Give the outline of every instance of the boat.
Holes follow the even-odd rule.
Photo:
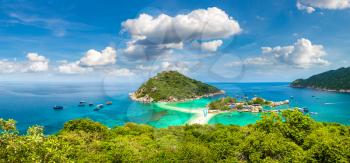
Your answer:
[[[80,101],[78,105],[80,107],[84,107],[86,103],[85,101]]]
[[[310,112],[310,114],[317,115],[319,113],[315,112]]]
[[[112,102],[111,101],[107,101],[106,104],[107,105],[112,105]]]
[[[100,110],[104,107],[103,104],[100,104],[96,105],[96,107],[92,110],[96,111]]]
[[[307,108],[303,108],[304,113],[309,113],[309,109]]]
[[[89,103],[89,107],[91,107],[95,105],[93,103]]]
[[[52,108],[55,110],[62,110],[63,108],[63,106],[57,106],[57,105]]]

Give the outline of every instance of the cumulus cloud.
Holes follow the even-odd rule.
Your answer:
[[[28,62],[29,60],[28,66],[23,70],[26,72],[43,72],[48,70],[49,68],[49,60],[43,56],[42,56],[37,53],[28,53],[27,56]]]
[[[63,62],[59,67],[58,65],[58,70],[60,73],[69,74],[81,74],[89,72],[92,72],[93,70],[92,68],[88,67],[82,67],[78,64],[80,63],[78,62],[69,63],[67,61]]]
[[[270,66],[282,65],[286,65],[298,68],[306,69],[317,65],[326,66],[331,63],[324,58],[327,54],[322,45],[314,45],[309,39],[301,38],[296,41],[293,45],[287,46],[265,47],[261,47],[262,55],[258,57],[247,58],[240,62],[233,62],[226,65],[229,66],[235,66],[244,64],[250,66],[265,66],[272,65]]]
[[[45,72],[49,70],[49,60],[45,57],[36,53],[27,53],[27,60],[25,61],[20,61],[22,62],[15,60],[11,61],[7,60],[0,60],[0,73],[21,73],[30,72],[34,73],[39,72]]]
[[[325,9],[332,10],[339,10],[343,9],[350,8],[350,0],[298,0],[296,5],[299,10],[304,10],[309,13],[311,13],[315,11],[316,10],[315,8]]]
[[[262,47],[262,53],[268,56],[272,56],[273,58],[279,62],[287,64],[292,65],[298,68],[308,68],[314,65],[329,65],[329,62],[326,60],[322,58],[327,55],[327,54],[322,45],[313,45],[311,41],[307,39],[303,38],[297,40],[297,42],[290,46],[286,46],[268,47]]]
[[[218,51],[217,50],[223,43],[223,41],[221,40],[216,40],[212,41],[199,43],[197,42],[192,43],[192,45],[195,49],[199,49],[203,51],[212,52]]]
[[[165,14],[162,14],[156,17],[146,14],[141,14],[137,19],[129,19],[122,23],[123,31],[128,32],[131,36],[131,41],[128,42],[125,50],[126,54],[139,56],[144,55],[152,57],[154,55],[160,55],[168,52],[172,49],[183,49],[183,44],[198,40],[209,40],[227,38],[238,34],[242,31],[238,22],[222,10],[213,6],[212,8],[194,10],[187,14],[180,14],[173,17]],[[217,43],[209,43],[205,46],[211,46],[210,50],[214,50]]]
[[[88,50],[85,54],[80,60],[73,62],[71,62],[63,61],[59,67],[58,65],[58,70],[60,73],[69,74],[82,74],[94,71],[96,67],[101,67],[113,64],[117,63],[116,62],[117,53],[115,49],[111,47],[106,47],[104,50],[100,51],[93,49]]]
[[[103,66],[111,64],[113,64],[116,62],[116,58],[117,54],[115,49],[111,47],[106,47],[105,49],[101,51],[101,52],[94,49],[91,49],[87,51],[85,55],[81,58],[79,64],[82,66],[92,67],[95,66]]]

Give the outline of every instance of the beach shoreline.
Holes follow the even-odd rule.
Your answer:
[[[179,100],[175,98],[171,98],[166,100],[154,101],[152,98],[147,96],[139,98],[136,96],[135,92],[129,93],[129,97],[134,101],[145,103],[160,102],[186,102],[196,100],[202,98],[211,97],[219,95],[225,94],[225,91],[221,90],[218,92],[216,92],[207,94],[200,96],[196,96],[198,97],[191,98],[180,100]]]

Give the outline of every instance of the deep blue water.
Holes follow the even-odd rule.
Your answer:
[[[79,83],[30,83],[8,82],[0,82],[0,117],[7,119],[12,118],[16,120],[18,128],[23,134],[29,126],[36,124],[41,125],[45,127],[45,133],[49,134],[54,133],[61,129],[66,121],[78,118],[89,118],[111,127],[118,125],[122,125],[128,122],[132,122],[148,124],[157,127],[165,127],[173,125],[180,125],[190,119],[192,115],[173,111],[164,110],[153,105],[136,103],[130,100],[128,94],[137,88],[138,85],[124,84]],[[288,83],[212,83],[212,84],[226,91],[227,95],[233,96],[237,95],[260,96],[269,100],[276,101],[290,99],[290,95],[294,97],[291,106],[308,107],[312,113],[317,111],[318,115],[312,115],[313,118],[319,121],[330,122],[335,122],[350,125],[350,94],[346,94],[330,92],[325,92],[308,89],[297,89],[288,87]],[[78,102],[82,100],[97,104],[112,100],[113,104],[99,111],[93,111],[93,107],[78,107]],[[52,110],[53,105],[60,105],[64,106],[64,110]]]

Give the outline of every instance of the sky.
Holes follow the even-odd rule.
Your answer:
[[[230,0],[189,0],[183,1],[157,0],[99,1],[87,0],[83,1],[73,0],[38,0],[32,1],[0,0],[0,80],[11,81],[95,81],[108,80],[124,82],[143,81],[159,72],[167,70],[175,70],[197,79],[209,82],[287,82],[295,79],[308,77],[321,72],[342,67],[349,67],[350,57],[350,0]]]

